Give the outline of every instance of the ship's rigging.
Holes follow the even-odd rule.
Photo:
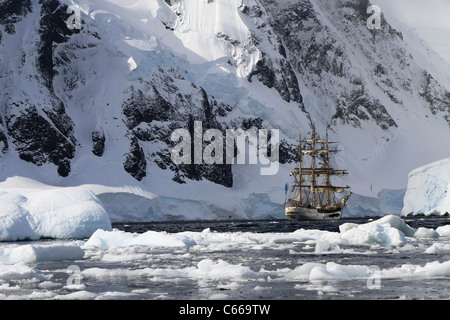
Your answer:
[[[294,182],[291,186],[286,205],[286,214],[289,219],[307,219],[307,215],[314,215],[314,211],[317,211],[317,219],[330,217],[331,218],[337,218],[333,214],[340,216],[343,208],[346,204],[351,193],[347,193],[342,199],[336,200],[336,193],[341,194],[351,187],[347,186],[340,186],[332,183],[332,177],[339,176],[343,176],[348,174],[347,170],[343,169],[335,169],[330,166],[330,154],[341,150],[330,149],[330,145],[337,142],[329,142],[328,130],[326,130],[325,140],[316,135],[316,132],[313,124],[311,137],[303,140],[310,146],[308,148],[302,149],[302,143],[301,132],[299,135],[299,165],[291,173],[294,178]],[[307,155],[310,159],[309,166],[304,159]],[[321,158],[323,165],[318,166],[319,158]]]

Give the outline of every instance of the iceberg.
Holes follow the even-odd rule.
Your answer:
[[[22,245],[11,249],[8,255],[5,255],[2,260],[15,264],[23,262],[24,263],[32,263],[46,261],[77,260],[84,258],[84,250],[80,246],[74,245],[62,244],[40,245]],[[9,259],[5,259],[5,258],[9,256]]]
[[[406,237],[415,238],[437,238],[447,235],[447,229],[443,227],[437,228],[437,230],[421,227],[417,229],[410,227],[402,218],[395,215],[387,215],[377,220],[363,224],[346,223],[339,226],[342,239],[344,239],[350,244],[383,244],[400,245],[407,242]]]
[[[365,279],[370,280],[371,278],[388,279],[393,279],[442,277],[448,277],[450,274],[450,261],[441,262],[437,261],[427,263],[423,266],[419,265],[404,264],[398,267],[384,269],[380,269],[375,266],[353,265],[344,265],[333,262],[323,263],[306,263],[297,267],[293,270],[285,272],[285,277],[289,279],[308,281],[327,280]]]
[[[370,196],[365,196],[354,192],[351,197],[348,205],[344,208],[342,216],[346,218],[351,217],[361,217],[365,216],[370,217],[379,217],[392,214],[395,215],[400,215],[403,207],[403,201],[406,189],[392,190],[394,189],[383,189],[379,191],[376,197]]]
[[[252,271],[249,267],[238,264],[231,264],[223,260],[214,261],[210,259],[203,259],[196,264],[196,266],[190,266],[182,268],[147,268],[136,270],[122,269],[124,268],[110,270],[102,268],[90,268],[82,271],[82,277],[94,277],[100,279],[104,279],[121,277],[125,277],[129,279],[140,277],[158,277],[166,279],[183,278],[189,278],[207,280],[205,279],[222,280],[228,280],[232,279],[241,280],[253,279],[257,277],[259,273]]]
[[[170,235],[165,232],[148,231],[142,234],[130,233],[118,230],[108,231],[101,229],[99,229],[92,235],[86,243],[84,247],[108,248],[113,246],[122,247],[140,245],[154,247],[183,247],[187,245],[184,242],[178,239],[174,236]]]
[[[341,237],[344,243],[355,245],[362,244],[377,244],[388,245],[386,244],[398,245],[406,243],[405,235],[398,229],[387,224],[375,224],[370,223],[366,224],[363,224],[342,233]]]
[[[434,162],[411,171],[408,177],[408,181],[407,190],[404,199],[404,206],[401,213],[403,216],[420,214],[429,215],[442,215],[450,213],[450,157],[442,160]]]
[[[164,231],[148,231],[141,234],[115,230],[110,231],[98,230],[87,240],[83,247],[85,249],[140,246],[144,246],[156,248],[179,248],[195,246],[205,246],[212,250],[225,251],[235,246],[242,248],[258,249],[264,247],[269,247],[297,242],[311,241],[316,242],[316,253],[340,253],[345,252],[338,245],[391,245],[398,246],[406,244],[409,238],[436,238],[448,236],[449,232],[448,228],[441,227],[436,230],[424,228],[415,229],[407,225],[402,218],[394,215],[389,215],[371,222],[362,224],[346,223],[341,225],[339,232],[300,229],[290,233],[273,233],[235,232],[220,232],[212,231],[208,228],[200,232],[187,231],[176,233],[168,233]]]
[[[36,240],[44,238],[69,239],[81,239],[88,238],[98,229],[111,230],[111,223],[108,215],[101,202],[91,191],[77,187],[43,187],[46,185],[34,184],[27,187],[19,186],[9,186],[1,185],[0,190],[0,241]]]

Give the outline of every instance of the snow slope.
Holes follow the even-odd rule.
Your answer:
[[[447,18],[447,14],[450,10],[450,3],[444,0],[418,1],[399,0],[395,1],[384,0],[380,0],[376,2],[380,7],[381,11],[386,15],[392,24],[399,23],[403,23],[403,28],[407,26],[415,31],[423,39],[440,55],[450,64],[450,41],[447,35],[450,33],[450,24]]]
[[[392,29],[387,13],[380,30],[368,30],[366,26],[367,14],[355,1],[311,1],[225,0],[221,1],[167,0],[101,0],[52,1],[22,0],[10,7],[1,2],[0,79],[0,179],[22,175],[51,186],[68,187],[86,186],[96,194],[114,221],[130,220],[244,218],[283,217],[284,187],[295,164],[299,128],[304,136],[311,132],[311,122],[315,122],[318,132],[323,132],[328,125],[331,139],[339,142],[341,151],[331,165],[350,171],[347,182],[355,193],[347,215],[398,213],[399,199],[383,190],[405,190],[409,171],[420,166],[445,157],[450,148],[449,129],[449,83],[443,62],[407,29]],[[195,120],[203,122],[203,129],[217,128],[223,132],[229,128],[280,129],[280,170],[274,176],[260,176],[260,165],[175,165],[170,159],[170,151],[174,144],[169,137],[176,128],[191,128]],[[68,4],[80,7],[82,22],[81,30],[69,30],[66,25]],[[396,204],[386,206],[377,194],[386,194]]]

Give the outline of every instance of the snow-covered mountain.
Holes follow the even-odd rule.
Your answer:
[[[25,176],[51,185],[68,186],[91,184],[140,189],[148,196],[139,219],[154,219],[183,216],[191,218],[241,217],[252,218],[272,216],[283,217],[284,186],[295,163],[299,129],[305,135],[311,132],[311,123],[321,134],[328,126],[331,139],[340,142],[341,152],[332,164],[349,170],[348,183],[360,196],[375,196],[383,189],[405,189],[410,170],[447,156],[450,149],[450,80],[446,71],[449,65],[424,44],[401,30],[394,30],[382,14],[381,29],[368,29],[367,0],[287,0],[283,1],[257,0],[0,0],[0,177]],[[203,130],[218,129],[225,134],[226,129],[280,129],[280,170],[273,176],[261,176],[258,164],[173,164],[171,151],[175,144],[170,138],[174,129],[185,128],[193,134],[195,121],[201,121]],[[113,213],[116,220],[120,220],[120,208],[105,194],[102,199]],[[80,12],[81,26],[75,25]]]

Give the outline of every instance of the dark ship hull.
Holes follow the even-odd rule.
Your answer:
[[[288,220],[293,221],[314,221],[331,220],[335,220],[340,219],[342,215],[342,211],[346,204],[351,194],[349,193],[338,203],[330,206],[315,208],[310,205],[296,206],[297,205],[286,206],[285,210],[285,214]]]
[[[311,221],[332,220],[336,220],[341,218],[342,211],[340,209],[339,211],[322,213],[318,211],[318,210],[314,208],[296,207],[286,207],[286,216],[288,220],[293,221]]]

